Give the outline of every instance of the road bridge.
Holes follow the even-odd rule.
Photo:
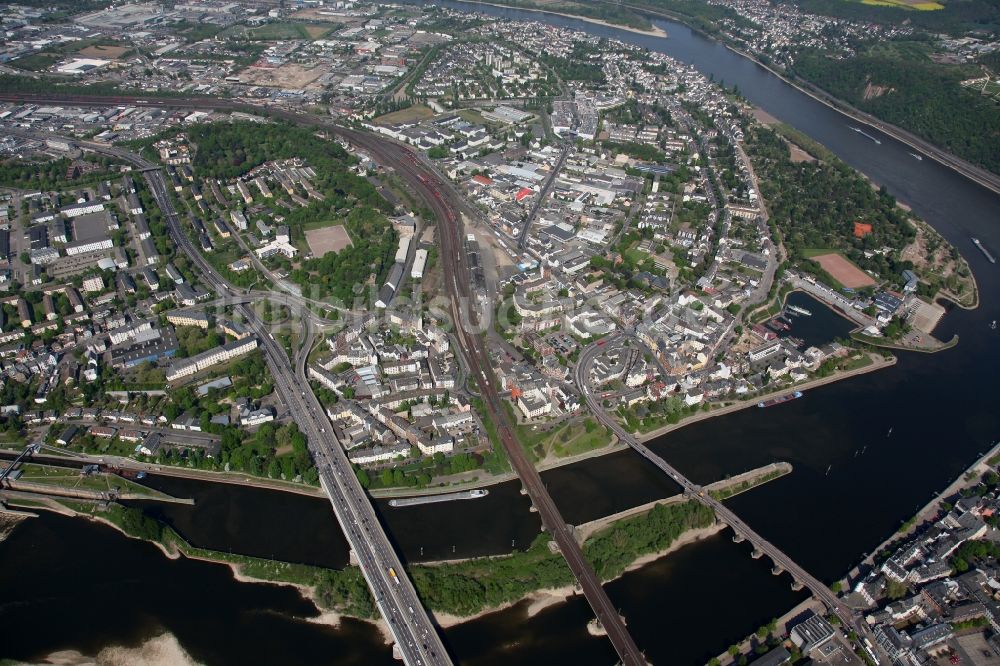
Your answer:
[[[360,131],[333,124],[329,119],[278,109],[261,109],[234,101],[203,98],[117,98],[70,95],[14,96],[18,102],[41,99],[49,103],[104,106],[117,103],[164,107],[236,110],[269,114],[300,124],[322,127],[366,152],[382,165],[392,167],[423,198],[441,225],[438,237],[456,331],[464,358],[482,393],[483,399],[506,453],[542,519],[542,524],[551,534],[625,666],[639,666],[645,660],[546,489],[532,463],[525,456],[502,407],[483,337],[465,330],[460,305],[475,303],[468,268],[463,262],[461,224],[455,212],[461,205],[452,203],[453,191],[407,147]],[[239,308],[259,337],[278,390],[290,401],[300,427],[305,428],[322,482],[380,608],[408,664],[448,663],[447,655],[401,566],[382,566],[389,561],[399,563],[339,444],[333,439],[322,411],[303,374],[289,377],[288,358],[246,304]],[[187,237],[167,194],[161,170],[139,156],[113,146],[70,139],[80,146],[124,160],[140,168],[164,215],[172,237],[220,297],[241,295],[241,290],[234,288],[210,266]],[[430,641],[431,648],[415,652],[409,646],[424,639]],[[472,314],[468,325],[478,325],[478,317]],[[400,596],[414,603],[403,605]]]
[[[343,448],[333,434],[326,416],[303,373],[292,373],[286,353],[276,342],[259,317],[245,304],[239,304],[237,309],[257,336],[276,386],[304,433],[320,475],[321,484],[329,497],[336,517],[353,551],[381,614],[386,621],[402,660],[410,666],[449,666],[452,662],[427,612],[423,607],[368,498],[355,475]],[[146,160],[126,150],[78,140],[97,152],[114,156],[135,165],[141,172],[166,221],[171,238],[199,271],[205,283],[221,297],[238,296],[242,291],[232,286],[214,269],[194,246],[181,226],[179,218],[167,193],[162,171]]]
[[[875,640],[863,618],[833,593],[829,587],[814,577],[779,548],[767,540],[742,520],[721,501],[716,499],[700,485],[696,484],[638,440],[604,409],[600,402],[598,393],[592,390],[589,381],[590,368],[599,351],[625,336],[617,334],[603,340],[603,345],[592,344],[583,350],[574,369],[574,379],[593,415],[616,435],[620,440],[679,484],[689,497],[713,509],[718,519],[727,524],[735,534],[734,541],[747,541],[752,545],[754,558],[766,554],[773,562],[775,576],[787,571],[793,577],[793,589],[808,588],[813,595],[839,617],[845,626],[868,638],[875,644]],[[636,338],[633,343],[641,344]]]

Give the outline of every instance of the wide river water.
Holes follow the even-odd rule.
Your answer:
[[[573,28],[663,52],[739,89],[752,103],[810,135],[907,204],[959,248],[972,265],[981,289],[981,307],[971,312],[953,308],[936,331],[940,338],[960,335],[960,345],[938,355],[901,354],[897,366],[807,392],[805,398],[766,410],[749,409],[682,428],[652,443],[653,448],[696,481],[707,482],[778,459],[794,464],[794,473],[729,501],[742,517],[822,580],[831,580],[844,573],[1000,437],[997,379],[1000,374],[1000,331],[988,327],[1000,314],[997,271],[969,241],[977,236],[996,254],[1000,247],[1000,197],[926,158],[918,162],[906,146],[870,128],[880,145],[849,129],[856,123],[803,94],[755,64],[678,23],[656,20],[670,37],[656,38],[558,16],[446,1],[447,7]],[[288,588],[235,583],[225,567],[200,562],[168,561],[153,546],[132,541],[103,526],[47,515],[22,523],[0,547],[0,623],[6,630],[0,656],[35,660],[53,650],[74,648],[93,653],[107,644],[135,644],[158,631],[171,631],[197,660],[213,664],[286,663],[392,663],[389,653],[371,626],[349,621],[335,629],[307,621],[318,612]],[[641,648],[654,663],[693,664],[704,661],[805,597],[790,590],[788,576],[772,577],[767,560],[751,560],[747,544],[734,544],[725,532],[631,573],[606,586]],[[347,549],[325,500],[158,477],[151,482],[174,494],[197,498],[196,507],[147,506],[199,546],[340,567]],[[415,561],[506,552],[525,545],[538,531],[538,520],[513,482],[497,486],[482,500],[397,509],[378,504],[384,520],[406,560]],[[616,659],[608,641],[587,635],[588,608],[580,597],[526,619],[523,604],[446,631],[454,659],[466,664],[535,663],[611,664]],[[568,522],[575,524],[675,493],[676,486],[628,451],[547,471],[542,476]]]

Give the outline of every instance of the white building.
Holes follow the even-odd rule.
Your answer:
[[[99,275],[83,279],[82,286],[83,290],[89,293],[104,291],[105,285],[103,278]]]
[[[537,418],[552,412],[552,404],[544,394],[538,389],[532,389],[521,394],[517,399],[517,404],[526,418]]]
[[[258,344],[256,337],[251,336],[241,340],[237,340],[186,359],[180,359],[172,364],[166,375],[167,381],[173,381],[180,378],[191,375],[217,364],[222,363],[246,354],[257,348]]]
[[[424,249],[417,249],[415,255],[413,265],[411,271],[411,279],[422,279],[428,256],[428,252]]]

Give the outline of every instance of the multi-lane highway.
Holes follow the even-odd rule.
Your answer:
[[[199,98],[105,98],[81,96],[25,96],[0,94],[0,100],[25,101],[39,100],[70,105],[103,105],[117,103],[186,108],[217,108],[270,113],[296,123],[319,126],[347,140],[383,166],[394,169],[427,204],[440,225],[437,235],[459,348],[478,387],[506,454],[546,528],[550,532],[624,666],[644,665],[645,660],[551,497],[517,440],[500,399],[483,335],[471,332],[478,329],[477,303],[462,241],[462,225],[455,211],[462,208],[451,189],[406,146],[332,123],[328,118],[278,109],[258,109],[234,101]],[[260,320],[244,305],[239,306],[258,336],[279,391],[286,397],[300,427],[306,432],[324,486],[378,604],[408,665],[450,663],[442,645],[387,539],[338,442],[333,438],[321,407],[304,378],[304,360],[300,357],[296,374],[291,373],[285,353],[270,336]],[[175,241],[200,269],[205,280],[221,296],[242,294],[218,275],[188,239],[169,200],[161,172],[146,161],[123,150],[89,143],[86,147],[128,160],[144,171],[146,180],[163,212]]]
[[[386,621],[400,655],[406,664],[413,666],[444,666],[452,663],[439,634],[421,603],[368,498],[355,475],[344,450],[333,434],[323,409],[305,378],[304,360],[309,351],[301,355],[297,371],[293,373],[286,354],[254,312],[242,302],[235,306],[258,337],[277,390],[295,416],[296,422],[306,435],[323,487],[330,499],[337,519],[359,564],[381,614]],[[182,228],[177,214],[168,195],[161,170],[140,157],[120,149],[90,143],[89,148],[127,160],[140,169],[166,221],[172,239],[200,271],[203,279],[220,297],[237,296],[242,294],[217,273],[194,246]],[[306,342],[311,348],[312,330],[310,326]]]

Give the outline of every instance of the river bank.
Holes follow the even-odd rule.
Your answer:
[[[758,402],[783,395],[795,390],[803,392],[838,381],[880,370],[895,365],[898,360],[894,357],[887,359],[876,354],[871,354],[872,362],[863,367],[833,373],[829,376],[817,378],[751,399],[727,405],[705,412],[699,412],[675,424],[669,424],[645,433],[636,434],[636,438],[641,442],[647,442],[684,427],[704,420],[756,406]]]
[[[981,476],[1000,464],[1000,439],[989,450],[975,461],[960,475],[940,492],[935,494],[929,501],[897,530],[875,548],[841,581],[845,586],[853,579],[860,575],[861,567],[872,567],[877,554],[891,547],[893,543],[907,538],[912,535],[928,521],[934,518],[941,511],[940,506],[946,499],[957,494],[965,488],[977,485]]]
[[[732,52],[758,65],[800,92],[846,117],[880,131],[974,182],[996,193],[1000,193],[1000,176],[975,165],[924,140],[908,131],[879,119],[848,104],[806,81],[791,78],[785,73],[763,62],[756,56],[739,48],[728,40],[707,32],[692,23],[683,15],[625,3],[624,8],[653,17],[657,17],[681,23],[700,36],[720,44]],[[615,29],[627,29],[620,24],[611,24]],[[504,5],[512,10],[520,8]]]
[[[321,489],[280,480],[249,476],[242,474],[148,464],[125,458],[115,458],[114,463],[124,469],[147,472],[159,475],[287,492],[317,498],[327,498]],[[755,406],[758,401],[781,395],[793,390],[806,390],[890,366],[896,363],[896,358],[887,360],[874,354],[872,364],[862,368],[837,372],[827,377],[819,378],[751,399],[693,414],[674,424],[668,424],[645,433],[635,433],[639,442],[646,442],[688,425]],[[368,490],[375,499],[424,496],[448,493],[461,489],[485,488],[515,480],[516,476],[511,472],[490,476],[483,473],[476,481],[422,488],[393,487]],[[536,465],[537,469],[542,472],[617,453],[628,448],[615,438],[607,446],[560,458],[547,458]],[[97,463],[109,459],[95,457],[87,458],[51,455],[42,458],[91,462]],[[444,478],[434,483],[447,482]],[[17,454],[12,449],[6,453]]]
[[[649,30],[634,27],[618,23],[614,23],[600,19],[575,14],[559,12],[533,7],[517,6],[491,2],[484,2],[480,0],[460,0],[472,4],[485,5],[509,9],[516,9],[522,11],[560,16],[574,19],[594,24],[648,36],[667,38],[668,34],[664,29],[655,26]]]
[[[484,609],[466,616],[455,615],[443,612],[431,611],[436,622],[444,629],[475,620],[525,603],[525,618],[531,618],[548,608],[564,602],[580,592],[574,584],[559,587],[536,590],[517,600]],[[717,522],[708,527],[688,529],[667,547],[638,557],[618,575],[602,582],[606,584],[619,579],[627,573],[635,571],[685,547],[716,535],[728,527],[723,523]]]
[[[784,635],[788,633],[788,626],[791,621],[799,618],[809,612],[822,616],[826,614],[827,610],[823,603],[810,597],[797,605],[781,616],[774,620],[774,635]],[[739,648],[741,655],[756,656],[750,654],[755,644],[761,638],[755,633],[747,636],[742,642],[734,644]],[[727,666],[738,663],[738,658],[733,656],[728,650],[715,657],[721,666]]]
[[[197,662],[183,649],[176,637],[169,633],[164,633],[147,640],[137,647],[110,646],[101,650],[95,655],[87,655],[78,650],[61,650],[47,655],[43,663],[61,666],[92,666],[99,665],[108,666],[122,664],[140,664],[144,666],[197,666]]]
[[[80,517],[112,528],[132,539],[151,542],[168,560],[186,559],[226,565],[237,582],[290,586],[317,609],[316,615],[304,619],[336,628],[344,618],[359,619],[374,625],[388,644],[392,640],[386,624],[376,615],[359,570],[355,567],[340,571],[207,550],[192,546],[169,527],[153,533],[140,521],[128,520],[128,513],[142,515],[138,510],[114,505],[103,507],[76,502],[63,503],[47,500],[30,506],[74,517]],[[697,504],[688,502],[689,506],[680,506],[669,510],[651,511],[609,525],[609,532],[596,534],[592,544],[601,552],[600,541],[609,538],[611,528],[619,530],[637,549],[631,561],[606,575],[607,581],[615,580],[687,545],[715,534],[726,527],[700,509],[690,513]],[[480,558],[464,563],[447,562],[436,565],[412,565],[411,574],[424,582],[425,595],[434,580],[448,580],[452,574],[460,581],[469,575],[467,564],[493,572],[487,576],[506,578],[505,567],[533,567],[535,562],[542,567],[549,567],[558,556],[549,547],[536,543],[529,552],[492,558]],[[529,617],[574,595],[575,584],[529,590],[520,596],[464,614],[431,609],[442,628],[454,626],[524,603]],[[666,545],[653,552],[643,553],[643,540],[636,541],[636,534],[651,531]],[[348,590],[354,578],[359,580],[365,600],[351,597]],[[430,570],[445,575],[444,579],[426,576]],[[499,563],[497,568],[491,567],[490,560]]]

